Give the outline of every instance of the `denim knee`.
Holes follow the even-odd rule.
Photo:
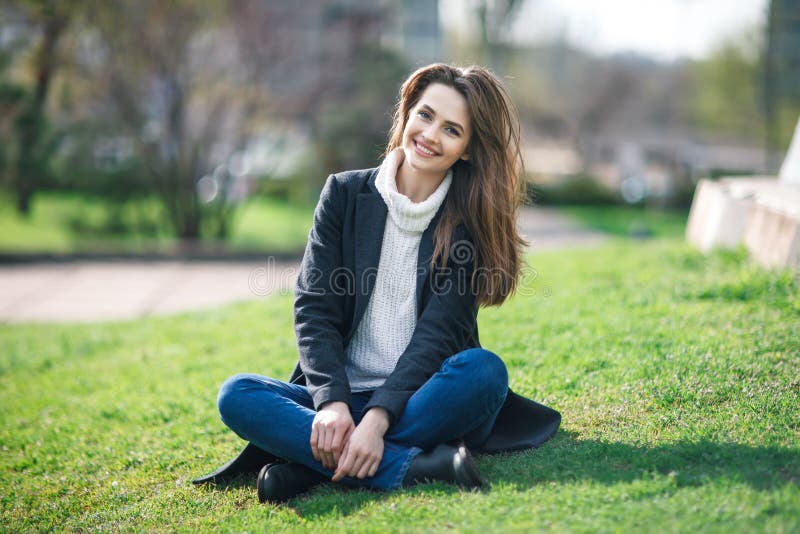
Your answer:
[[[220,416],[223,422],[227,424],[231,421],[236,419],[236,413],[242,409],[241,394],[247,385],[252,383],[252,375],[245,373],[241,373],[232,376],[225,381],[220,388],[217,399],[217,405]]]
[[[473,348],[462,352],[457,355],[457,359],[464,365],[470,369],[471,379],[485,386],[489,390],[495,392],[499,395],[505,396],[508,388],[508,375],[506,367],[501,358],[495,354],[483,348]]]

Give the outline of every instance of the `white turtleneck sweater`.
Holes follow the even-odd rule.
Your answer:
[[[449,189],[453,173],[449,171],[437,189],[424,201],[415,203],[397,191],[396,173],[404,158],[403,150],[399,148],[390,153],[381,164],[375,185],[387,206],[388,210],[375,286],[364,314],[346,350],[346,370],[352,392],[375,389],[380,386],[392,372],[411,339],[416,325],[416,279],[418,252],[421,237],[442,203]]]

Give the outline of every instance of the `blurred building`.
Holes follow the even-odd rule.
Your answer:
[[[651,204],[684,204],[698,180],[704,177],[746,174],[762,174],[766,172],[766,150],[758,147],[702,143],[685,133],[653,130],[615,134],[585,135],[581,137],[579,146],[567,139],[542,139],[532,135],[524,141],[523,154],[528,179],[536,185],[544,187],[562,187],[577,179],[591,179],[610,194],[630,203],[646,201]]]
[[[247,159],[253,162],[253,171],[278,177],[290,175],[297,171],[297,164],[315,156],[312,144],[326,120],[330,124],[358,108],[363,82],[364,61],[387,61],[388,65],[370,64],[369,69],[397,69],[400,62],[404,73],[417,66],[441,60],[442,36],[439,20],[438,2],[422,0],[280,0],[270,2],[250,1],[238,3],[237,24],[243,48],[256,57],[253,63],[264,66],[260,74],[268,92],[270,123],[260,139],[252,140]],[[392,82],[393,88],[374,104],[376,120],[385,122],[397,91],[396,83]],[[364,127],[375,130],[375,117]],[[331,117],[333,111],[342,117]],[[325,162],[335,166],[340,162]]]
[[[761,173],[765,172],[766,152],[762,148],[747,146],[703,143],[693,139],[689,132],[640,131],[625,135],[616,135],[601,136],[585,139],[582,150],[586,172],[611,191],[619,194],[625,201],[634,203],[647,199],[652,203],[670,204],[675,197],[688,194],[700,178],[710,176]]]
[[[399,0],[391,1],[383,0],[387,13],[385,31],[382,37],[384,43],[399,53],[414,67],[420,66],[435,62],[443,61],[442,31],[440,23],[438,2],[430,0]]]
[[[302,2],[279,0],[270,2],[243,2],[239,4],[238,25],[242,30],[241,37],[250,53],[263,58],[263,78],[276,104],[274,112],[283,116],[296,117],[315,111],[317,101],[346,93],[352,87],[353,66],[366,49],[376,48],[394,51],[412,67],[441,59],[442,37],[440,28],[437,2],[418,0],[306,0]]]

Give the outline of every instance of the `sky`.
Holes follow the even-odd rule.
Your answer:
[[[683,57],[698,58],[705,56],[722,40],[764,21],[769,0],[526,0],[511,30],[515,42],[530,43],[563,38],[599,54],[611,53],[634,52],[663,60],[671,60]],[[440,11],[443,24],[448,31],[464,32],[470,29],[470,0],[441,0]]]

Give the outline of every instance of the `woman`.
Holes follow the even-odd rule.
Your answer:
[[[258,375],[240,374],[228,379],[219,391],[218,406],[223,422],[250,443],[236,460],[195,482],[219,481],[261,467],[257,480],[260,501],[283,502],[325,480],[378,489],[392,489],[426,480],[439,480],[476,488],[484,483],[469,451],[493,452],[537,446],[553,436],[561,420],[558,412],[510,392],[503,360],[478,345],[477,312],[480,306],[499,305],[514,292],[520,272],[524,242],[516,230],[515,217],[521,199],[519,129],[513,107],[500,81],[484,68],[433,64],[415,71],[402,85],[384,161],[375,169],[339,173],[328,178],[317,206],[296,287],[295,322],[300,361],[289,383]]]

